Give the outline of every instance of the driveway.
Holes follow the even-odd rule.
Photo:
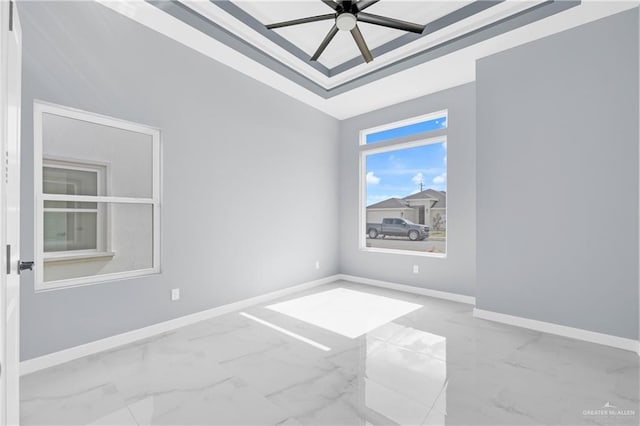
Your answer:
[[[387,238],[381,238],[373,239],[367,238],[366,241],[367,247],[380,248],[426,252],[441,253],[445,253],[446,244],[444,240],[439,239],[435,240],[428,239],[421,241],[411,241],[405,238],[385,237]]]

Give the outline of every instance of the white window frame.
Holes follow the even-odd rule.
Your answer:
[[[34,226],[35,244],[35,266],[34,270],[36,291],[42,291],[101,283],[160,273],[160,219],[161,181],[160,169],[161,163],[161,147],[160,132],[157,128],[64,106],[36,100],[34,104],[34,166],[35,222]],[[44,161],[50,162],[63,161],[90,164],[85,160],[47,158],[43,160],[43,135],[42,130],[43,114],[50,114],[130,131],[152,136],[152,145],[153,185],[151,198],[108,196],[103,195],[93,196],[54,194],[44,194],[42,182]],[[62,256],[58,259],[49,255],[45,256],[44,249],[43,221],[44,217],[44,201],[66,201],[106,203],[107,208],[113,204],[134,204],[151,205],[153,213],[153,260],[151,268],[45,282],[43,275],[45,261],[55,261],[113,256],[110,243],[109,232],[104,233],[108,239],[102,242],[108,250],[87,251],[81,254],[80,250],[66,252],[70,256]],[[107,228],[112,229],[109,222]]]
[[[448,111],[447,109],[419,116],[367,129],[361,130],[359,136],[360,153],[359,158],[359,185],[358,228],[359,232],[358,239],[358,247],[360,251],[366,252],[396,254],[414,256],[446,259],[448,252],[448,229],[445,241],[445,253],[434,253],[406,250],[370,247],[366,246],[366,216],[367,212],[366,205],[366,160],[369,155],[395,151],[438,143],[447,143],[447,134],[403,142],[404,138],[399,138],[400,141],[388,140],[366,144],[366,138],[368,134],[397,128],[444,116],[448,122]],[[447,210],[445,214],[445,221],[447,221],[450,191],[447,185]],[[447,132],[447,128],[436,130],[432,132]],[[447,172],[449,167],[447,163]]]
[[[100,206],[99,203],[96,209],[54,208],[43,208],[43,213],[52,212],[72,213],[91,212],[95,212],[97,225],[96,234],[96,248],[94,249],[57,251],[53,252],[45,252],[43,247],[43,255],[45,263],[83,259],[108,257],[112,257],[116,254],[110,250],[110,242],[109,233],[111,228],[107,211],[107,206]],[[60,158],[48,157],[43,159],[43,168],[46,167],[67,170],[87,171],[96,173],[97,183],[97,195],[105,194],[108,185],[109,167],[108,163],[91,162],[84,160],[77,160],[65,158]]]

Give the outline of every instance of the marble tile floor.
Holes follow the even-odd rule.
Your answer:
[[[338,281],[239,312],[221,316],[139,342],[25,376],[21,381],[21,424],[26,425],[441,425],[638,425],[640,421],[639,394],[639,357],[634,353],[472,318],[472,306],[464,304]],[[357,337],[343,336],[336,320],[330,330],[269,308],[273,303],[291,301],[336,289],[349,290],[357,307],[343,313],[334,309],[330,315],[344,315],[343,323],[359,321],[367,332]],[[387,297],[407,305],[385,317],[357,302],[357,295]],[[317,311],[308,318],[320,318]]]

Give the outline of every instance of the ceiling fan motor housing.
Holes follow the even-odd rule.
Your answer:
[[[357,20],[355,15],[351,13],[342,13],[337,16],[336,21],[336,25],[339,30],[346,31],[350,31],[356,26]]]

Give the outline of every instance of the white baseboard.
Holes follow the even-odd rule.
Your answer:
[[[475,305],[475,297],[417,287],[344,274],[338,274],[225,305],[177,318],[102,339],[28,360],[20,362],[20,376],[24,375],[90,355],[131,343],[208,319],[236,311],[304,290],[341,280],[443,299],[462,303]],[[473,309],[475,317],[516,326],[605,345],[636,352],[640,355],[640,342],[633,340],[545,322],[478,309]]]
[[[637,352],[640,356],[640,342],[635,340],[581,329],[515,316],[474,308],[473,313],[474,317],[542,332],[599,344],[630,351]]]
[[[437,298],[468,304],[475,305],[475,297],[453,293],[423,288],[379,280],[350,275],[344,274],[338,274],[339,279],[357,283],[364,284],[401,291],[415,294]]]
[[[105,338],[21,362],[20,367],[20,375],[26,375],[47,368],[65,363],[83,357],[131,343],[208,319],[229,313],[307,289],[333,282],[339,279],[339,275],[334,275],[308,282],[273,292],[191,314],[138,329]]]

